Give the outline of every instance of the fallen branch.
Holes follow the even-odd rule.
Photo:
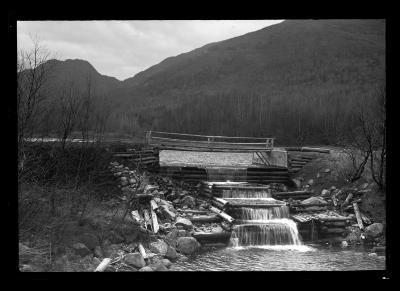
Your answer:
[[[104,258],[102,261],[97,267],[94,271],[95,272],[102,272],[110,265],[111,261],[111,259],[109,258]]]

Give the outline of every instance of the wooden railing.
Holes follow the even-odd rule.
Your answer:
[[[157,147],[161,149],[169,149],[193,151],[219,151],[242,152],[269,151],[273,149],[274,145],[274,138],[237,137],[217,136],[200,135],[176,133],[172,133],[153,131],[148,131],[146,134],[146,143],[151,146]]]

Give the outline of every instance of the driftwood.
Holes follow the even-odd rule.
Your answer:
[[[150,220],[150,217],[147,209],[145,209],[144,208],[143,213],[145,224],[146,230],[150,224],[151,227],[152,224]]]
[[[225,220],[229,222],[230,223],[232,223],[234,220],[234,218],[233,218],[224,212],[214,207],[210,206],[209,210],[215,213]]]
[[[362,231],[364,228],[360,212],[358,206],[357,202],[354,202],[353,205],[354,211],[356,216],[357,222],[359,226],[359,227]]]
[[[159,226],[156,213],[155,213],[153,209],[151,209],[150,212],[151,212],[152,226],[153,232],[156,233],[159,231]]]
[[[143,243],[139,243],[138,246],[139,251],[141,255],[142,255],[144,259],[147,259],[148,257],[142,244]]]
[[[227,242],[231,236],[231,232],[226,232],[208,233],[203,232],[199,233],[195,233],[191,235],[202,244],[212,243],[219,242]]]
[[[353,197],[353,193],[349,193],[347,197],[342,205],[343,206],[347,205]]]
[[[150,200],[151,209],[155,211],[155,210],[159,208],[157,204],[154,200]]]
[[[203,215],[199,216],[194,216],[188,219],[192,222],[197,222],[206,223],[213,222],[217,222],[221,221],[221,217],[217,215]]]
[[[208,214],[208,211],[204,210],[200,210],[186,209],[185,209],[180,210],[184,213],[189,213],[203,215]]]
[[[111,261],[111,259],[109,258],[104,258],[100,264],[98,265],[94,271],[95,272],[102,272],[110,265]]]

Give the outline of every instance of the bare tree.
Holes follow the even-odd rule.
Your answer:
[[[59,100],[58,104],[59,108],[59,112],[58,114],[59,118],[59,122],[58,126],[62,148],[63,150],[65,147],[66,141],[71,134],[77,122],[78,111],[79,109],[80,103],[78,94],[74,88],[74,84],[70,82],[67,86],[62,89]]]
[[[42,104],[45,99],[45,95],[42,90],[48,73],[48,67],[44,65],[49,58],[49,53],[45,48],[41,46],[37,37],[32,39],[33,45],[32,49],[28,50],[19,49],[17,56],[17,104],[18,140],[19,174],[23,169],[25,157],[25,144],[26,138],[32,137],[35,132],[41,111],[43,109]]]

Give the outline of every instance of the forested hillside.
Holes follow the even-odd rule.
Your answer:
[[[211,44],[177,56],[168,58],[160,63],[122,82],[104,76],[98,91],[110,100],[107,131],[141,135],[147,129],[181,132],[251,136],[273,136],[283,143],[333,143],[356,125],[352,114],[364,97],[373,95],[385,82],[385,22],[381,20],[289,20],[242,36]]]

